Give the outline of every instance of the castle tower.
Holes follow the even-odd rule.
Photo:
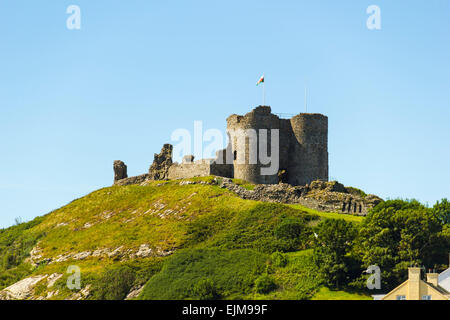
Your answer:
[[[282,119],[271,113],[270,106],[260,106],[243,116],[231,115],[227,120],[227,129],[233,154],[234,178],[245,180],[257,184],[275,184],[279,182],[278,174],[268,175],[261,175],[261,168],[268,167],[260,162],[259,153],[260,149],[259,140],[260,129],[266,129],[268,134],[267,139],[268,156],[272,156],[270,152],[271,148],[271,130],[278,129],[279,137],[279,158],[278,169],[285,172],[288,183],[295,186],[308,184],[315,180],[321,180],[328,181],[328,118],[320,114],[300,114],[290,119]],[[257,150],[256,155],[257,159],[250,157],[250,150]],[[253,136],[248,134],[248,129],[256,132]]]
[[[293,138],[291,142],[291,150],[289,154],[288,180],[291,185],[304,185],[316,180],[323,180],[328,181],[328,118],[320,114],[300,114],[290,119],[293,134]]]
[[[272,114],[270,106],[259,106],[244,116],[232,115],[227,119],[227,129],[229,136],[231,145],[231,149],[233,153],[234,178],[241,179],[258,184],[274,184],[278,183],[278,173],[271,175],[261,175],[261,168],[269,166],[261,164],[259,156],[260,149],[259,146],[259,135],[261,129],[267,129],[267,149],[270,156],[271,144],[271,134],[270,130],[275,129],[280,129],[280,120],[276,115]],[[255,135],[250,134],[253,129]],[[252,155],[252,149],[256,159]]]

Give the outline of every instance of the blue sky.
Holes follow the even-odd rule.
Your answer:
[[[202,120],[204,129],[217,128],[225,130],[225,118],[232,113],[244,114],[261,103],[261,90],[254,85],[264,71],[266,78],[266,102],[278,113],[303,113],[305,81],[309,89],[309,111],[329,116],[329,148],[330,176],[344,183],[387,198],[416,198],[431,205],[437,200],[450,195],[450,172],[448,166],[450,154],[450,0],[416,1],[209,1],[162,1],[0,0],[0,11],[0,228],[12,225],[16,216],[26,220],[46,213],[94,190],[113,184],[112,160],[121,159],[127,163],[130,176],[145,173],[163,143],[170,143],[171,132],[179,128],[193,129],[194,120]],[[368,30],[366,8],[373,3],[381,8],[382,30]],[[68,5],[78,5],[81,10],[81,30],[67,30]]]

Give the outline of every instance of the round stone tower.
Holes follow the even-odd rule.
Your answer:
[[[291,185],[305,185],[315,180],[323,180],[328,181],[328,118],[320,114],[306,114],[302,113],[290,119],[293,135],[291,145],[291,151],[289,154],[288,180]]]
[[[280,129],[280,120],[276,115],[272,114],[270,106],[259,106],[244,116],[232,115],[227,119],[227,129],[229,136],[231,145],[231,149],[233,153],[234,178],[240,179],[258,184],[274,184],[278,183],[278,172],[273,175],[261,175],[261,168],[270,166],[261,164],[259,154],[259,135],[261,129],[267,129],[267,152],[270,157],[271,143],[271,129]]]

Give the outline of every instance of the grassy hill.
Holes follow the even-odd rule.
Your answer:
[[[34,277],[38,282],[28,294],[27,299],[124,299],[132,290],[136,299],[310,299],[319,298],[360,299],[369,297],[357,293],[333,292],[324,287],[312,261],[312,227],[324,219],[343,219],[356,223],[363,221],[362,217],[319,212],[301,206],[266,203],[241,199],[231,192],[211,183],[212,178],[207,178],[165,182],[153,181],[144,186],[116,186],[100,189],[63,207],[35,220],[0,231],[0,290],[26,278]],[[81,273],[81,288],[70,290],[66,284],[73,274],[67,273],[68,267],[76,265]]]

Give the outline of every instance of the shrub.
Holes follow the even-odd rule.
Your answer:
[[[192,290],[192,294],[191,295],[193,299],[202,300],[214,300],[219,298],[220,296],[216,287],[212,279],[207,278],[209,279],[204,279],[195,284]]]
[[[133,269],[127,266],[119,266],[106,270],[102,276],[98,280],[94,282],[93,289],[93,295],[94,299],[99,300],[121,300],[125,299],[133,285],[136,277]]]
[[[140,298],[152,300],[154,299],[171,300],[194,299],[204,298],[212,294],[228,298],[250,293],[255,280],[264,270],[268,256],[253,250],[229,250],[214,248],[216,249],[187,249],[179,251],[165,261],[161,272],[152,277],[147,283]],[[204,282],[205,276],[209,279],[207,284]]]
[[[309,227],[306,224],[308,220],[318,219],[316,216],[301,213],[297,210],[284,205],[268,203],[257,204],[253,209],[237,214],[220,233],[216,238],[214,245],[230,249],[252,248],[267,253],[278,251],[286,252],[306,248],[308,243],[304,240],[308,238]]]
[[[286,266],[288,261],[286,257],[283,253],[277,252],[276,252],[271,255],[271,260],[274,266],[277,267],[284,267]]]
[[[280,240],[284,241],[285,245],[283,251],[296,251],[300,249],[304,249],[310,234],[310,231],[306,224],[302,219],[298,218],[286,218],[275,228],[274,233],[275,237]]]
[[[255,282],[255,289],[257,293],[259,293],[263,294],[268,293],[276,289],[276,285],[274,279],[270,276],[266,274],[264,274],[256,279]]]

